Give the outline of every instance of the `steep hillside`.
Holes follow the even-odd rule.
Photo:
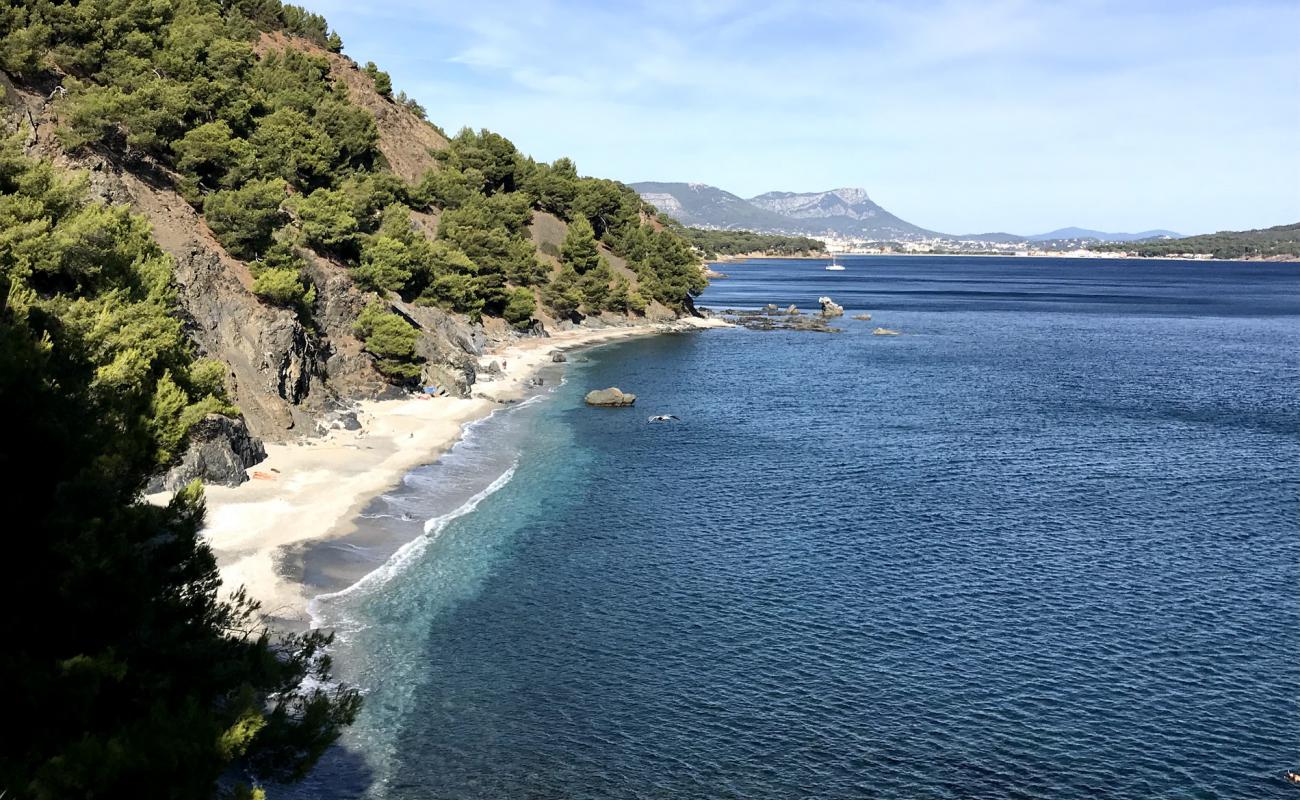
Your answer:
[[[659,223],[633,190],[614,182],[580,176],[571,160],[537,164],[496,133],[464,131],[449,139],[374,65],[359,66],[341,53],[342,44],[319,17],[276,2],[196,0],[184,4],[38,3],[10,11],[0,35],[0,77],[9,127],[26,153],[90,175],[90,192],[104,202],[125,204],[151,222],[157,242],[174,261],[173,279],[186,332],[197,352],[227,364],[230,393],[254,434],[269,440],[314,433],[351,400],[386,395],[427,384],[465,395],[475,381],[474,358],[492,339],[545,334],[546,327],[600,317],[615,322],[687,312],[705,280],[689,245]]]

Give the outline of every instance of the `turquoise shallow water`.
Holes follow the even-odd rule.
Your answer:
[[[469,441],[367,510],[375,525],[428,527],[391,567],[350,592],[317,604],[321,622],[340,627],[339,663],[369,693],[362,720],[308,782],[287,796],[418,798],[920,797],[1041,798],[1291,798],[1281,771],[1300,766],[1300,400],[1300,266],[1005,259],[851,259],[839,275],[806,261],[732,265],[701,301],[714,307],[796,303],[807,308],[824,292],[873,322],[842,321],[843,335],[728,330],[627,341],[568,364],[567,382],[531,404],[491,418]],[[612,384],[641,395],[635,410],[584,409],[581,393]],[[651,413],[676,413],[679,424],[647,425]],[[876,323],[904,331],[898,339],[869,335]]]

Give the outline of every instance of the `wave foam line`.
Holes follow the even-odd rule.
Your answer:
[[[431,518],[424,523],[424,534],[403,545],[394,552],[385,563],[362,577],[354,583],[340,590],[316,595],[308,604],[308,613],[312,620],[313,627],[319,627],[319,603],[351,595],[361,591],[381,587],[401,573],[425,551],[432,540],[451,522],[474,511],[481,502],[508,484],[515,474],[519,463],[517,458],[504,473],[457,508],[445,514]]]

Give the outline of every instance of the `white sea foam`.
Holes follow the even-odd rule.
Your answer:
[[[457,508],[445,514],[425,520],[424,534],[403,545],[383,564],[344,589],[321,594],[309,601],[307,609],[313,627],[320,627],[320,603],[380,588],[407,569],[427,548],[430,542],[452,521],[473,512],[481,502],[508,484],[515,474],[518,464],[517,458],[504,473]]]

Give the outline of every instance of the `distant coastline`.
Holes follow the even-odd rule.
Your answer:
[[[986,252],[957,253],[949,252],[914,252],[868,253],[836,252],[838,257],[916,257],[983,258],[994,257],[1024,259],[1049,258],[1059,258],[1111,260],[1167,261],[1225,262],[1300,263],[1300,258],[1281,256],[1250,256],[1228,259],[1216,258],[1209,256],[1142,256],[1133,254],[1065,251],[1067,252],[1035,252],[1025,255],[1010,253]],[[775,255],[759,254],[719,256],[705,261],[706,265],[733,263],[754,260],[792,260],[829,261],[831,256],[827,253],[823,255]]]

